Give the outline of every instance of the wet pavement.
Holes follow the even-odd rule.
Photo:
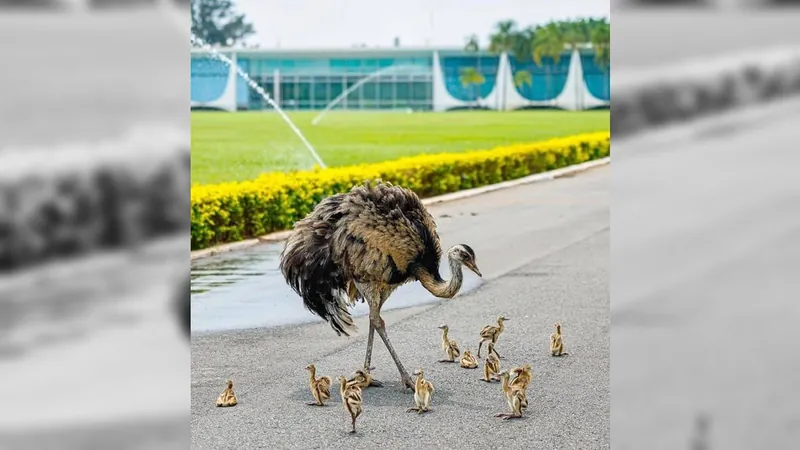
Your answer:
[[[205,332],[264,327],[271,327],[322,321],[303,306],[302,300],[286,283],[279,270],[279,258],[284,242],[257,245],[243,250],[221,254],[193,261],[191,266],[192,318],[192,332]],[[429,293],[418,282],[400,287],[391,297],[384,310],[404,308],[441,301]],[[480,286],[481,280],[475,275],[465,270],[462,295]],[[359,304],[350,311],[355,317],[369,313],[366,304]],[[442,276],[447,279],[450,273],[445,259],[441,269]]]

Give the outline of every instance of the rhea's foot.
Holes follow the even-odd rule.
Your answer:
[[[437,362],[444,363],[453,363],[456,361],[454,360],[442,359],[444,360],[440,360]]]
[[[520,415],[507,415],[502,419],[504,420],[519,419],[523,417]]]
[[[419,408],[410,408],[406,411],[407,413],[412,412],[418,412],[419,410]]]
[[[315,402],[310,402],[306,404],[310,406],[325,406],[324,404]]]

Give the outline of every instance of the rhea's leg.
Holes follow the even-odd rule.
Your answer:
[[[368,374],[375,368],[370,366],[371,362],[372,351],[373,345],[374,340],[375,328],[370,320],[367,349],[365,358],[364,369]],[[382,387],[383,383],[376,379],[372,379],[369,386],[374,387]]]
[[[364,371],[370,371],[371,363],[372,350],[374,339],[374,334],[375,328],[371,321],[370,321],[368,337],[368,341],[365,359],[364,366]]]
[[[401,362],[388,338],[388,336],[385,330],[385,324],[378,311],[375,311],[375,315],[371,313],[371,320],[375,320],[375,328],[396,364],[401,376],[404,386],[409,388],[414,389],[414,383]]]

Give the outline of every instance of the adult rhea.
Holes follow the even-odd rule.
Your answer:
[[[464,244],[455,245],[447,251],[451,276],[449,282],[440,278],[439,267],[442,252],[435,222],[416,194],[408,189],[379,181],[354,187],[350,192],[331,196],[323,200],[303,219],[296,223],[281,255],[280,269],[287,282],[302,298],[306,308],[327,321],[338,335],[347,335],[356,330],[348,309],[358,301],[367,302],[370,310],[370,326],[364,368],[369,371],[374,335],[377,331],[398,368],[404,385],[413,390],[414,383],[401,362],[389,340],[380,310],[396,287],[417,280],[432,294],[441,298],[453,298],[463,285],[462,265],[481,277],[472,248]]]

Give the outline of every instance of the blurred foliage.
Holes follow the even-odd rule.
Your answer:
[[[237,12],[233,0],[191,0],[191,18],[192,22],[191,31],[194,35],[200,37],[211,46],[233,46],[237,44],[242,44],[245,39],[255,34],[255,30],[251,22],[247,21],[245,15]]]
[[[11,270],[62,257],[87,253],[106,248],[131,247],[148,240],[177,232],[187,227],[186,212],[189,208],[186,190],[190,184],[190,156],[188,147],[153,146],[154,152],[144,152],[111,146],[99,150],[91,157],[71,149],[53,150],[61,155],[49,154],[51,160],[65,159],[56,163],[40,160],[41,155],[33,151],[15,156],[7,162],[7,172],[0,173],[0,270]]]

